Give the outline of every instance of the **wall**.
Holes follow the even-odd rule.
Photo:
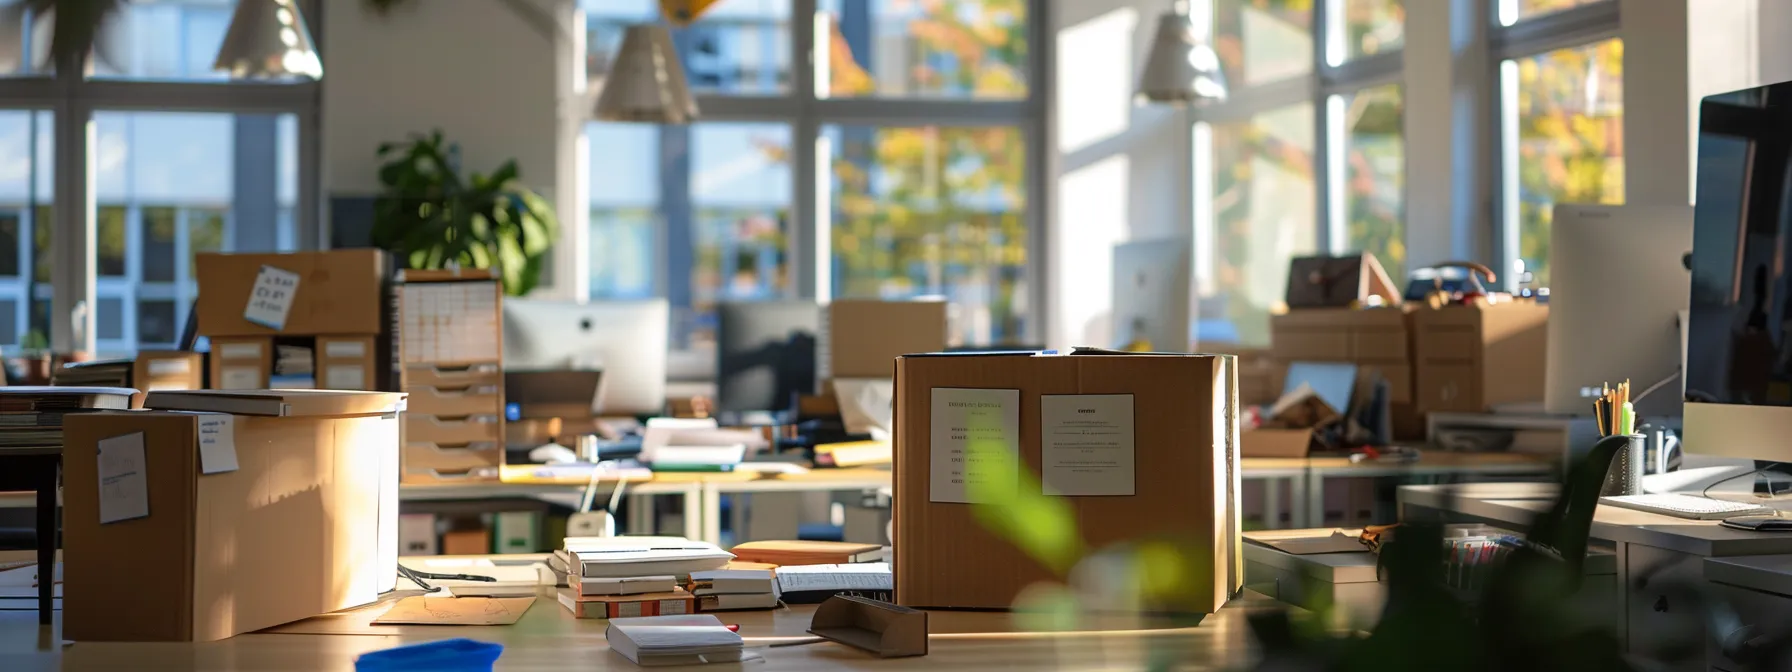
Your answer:
[[[1051,275],[1047,289],[1051,308],[1046,340],[1053,348],[1080,345],[1108,347],[1115,345],[1110,321],[1112,297],[1112,246],[1119,242],[1188,236],[1192,212],[1189,116],[1171,107],[1134,105],[1133,96],[1139,69],[1160,13],[1170,5],[1160,0],[1063,0],[1052,5],[1058,67],[1053,80],[1055,159],[1051,181],[1058,212],[1048,231]]]

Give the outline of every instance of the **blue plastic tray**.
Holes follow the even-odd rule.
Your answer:
[[[356,659],[356,672],[394,672],[424,670],[439,672],[490,672],[503,649],[503,645],[462,638],[457,638],[382,650],[364,654]]]

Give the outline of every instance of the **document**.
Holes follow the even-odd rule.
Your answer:
[[[1041,434],[1042,488],[1045,495],[1076,496],[1131,496],[1135,494],[1135,424],[1133,396],[1129,394],[1109,395],[1045,395],[1041,397]]]
[[[832,381],[842,420],[848,432],[854,434],[875,434],[882,431],[887,437],[893,423],[893,379],[847,378],[837,378]]]
[[[98,446],[99,512],[101,525],[149,516],[144,435],[139,432],[100,440]]]
[[[296,273],[268,265],[262,265],[258,273],[244,313],[244,320],[277,330],[283,329],[291,308],[301,277]]]
[[[938,503],[990,503],[1011,499],[1018,485],[1019,437],[1019,389],[999,389],[933,388],[931,392],[930,501]]]
[[[234,441],[234,415],[219,413],[199,414],[198,424],[200,460],[202,474],[213,474],[231,472],[239,469]]]

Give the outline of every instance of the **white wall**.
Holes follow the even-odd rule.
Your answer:
[[[1170,5],[1160,0],[1063,0],[1054,4],[1057,68],[1054,81],[1056,174],[1051,178],[1058,213],[1048,232],[1052,274],[1047,286],[1051,310],[1046,332],[1047,344],[1056,347],[1079,345],[1111,347],[1111,247],[1118,242],[1188,236],[1192,208],[1189,116],[1173,108],[1135,105],[1132,99],[1140,67],[1160,13]]]

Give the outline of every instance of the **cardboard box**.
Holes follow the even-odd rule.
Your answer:
[[[376,351],[378,336],[373,334],[354,336],[318,336],[314,349],[315,371],[319,389],[358,390],[373,390],[377,382],[376,377],[377,355]]]
[[[837,300],[828,305],[827,320],[829,363],[829,376],[837,378],[891,378],[896,357],[906,354],[931,353],[944,350],[949,343],[948,305],[941,301],[905,301]]]
[[[138,352],[133,365],[132,382],[141,392],[133,401],[139,406],[145,393],[158,390],[184,390],[203,389],[206,382],[203,375],[203,364],[200,353],[181,351],[162,351],[144,350]]]
[[[1192,573],[1161,601],[1146,605],[1147,610],[1212,613],[1241,587],[1242,568],[1238,547],[1237,407],[1234,359],[1226,355],[908,355],[896,359],[894,497],[895,598],[903,606],[930,608],[1009,608],[1026,586],[1058,579],[1058,574],[991,529],[976,507],[1008,505],[955,503],[971,486],[958,483],[951,474],[954,454],[966,433],[951,414],[988,411],[987,402],[958,401],[968,387],[975,394],[1014,390],[1019,419],[1014,438],[1025,470],[1014,485],[1016,497],[1044,497],[1042,481],[1065,470],[1042,471],[1047,423],[1094,418],[1132,429],[1132,448],[1129,467],[1107,470],[1102,487],[1107,496],[1071,496],[1060,499],[1076,522],[1075,534],[1089,550],[1151,540],[1175,543],[1186,555],[1178,565]],[[1109,408],[1100,415],[1082,416],[1084,403]],[[940,463],[933,454],[936,428],[941,432]],[[935,398],[941,400],[948,417],[934,418]],[[1127,480],[1125,490],[1111,489],[1115,473]],[[1130,404],[1130,421],[1113,408]],[[1057,395],[1101,395],[1070,400]],[[934,468],[947,465],[936,483]],[[1066,403],[1080,407],[1064,412]]]
[[[239,254],[205,253],[195,255],[196,272],[199,288],[199,333],[209,337],[232,336],[267,336],[277,334],[316,335],[334,334],[353,335],[377,334],[384,332],[382,309],[388,272],[385,252],[373,249],[345,249],[328,251],[275,254]],[[298,276],[284,324],[278,330],[249,321],[245,316],[264,266]]]
[[[1543,401],[1545,384],[1548,305],[1525,301],[1514,301],[1488,305],[1454,305],[1414,312],[1415,380],[1414,400],[1420,412],[1482,412],[1502,404]]]
[[[297,404],[289,417],[230,416],[237,470],[203,475],[199,424],[218,416],[162,411],[97,413],[67,426],[64,462],[64,638],[80,641],[212,641],[371,602],[394,585],[397,554],[397,394],[311,393],[377,395],[355,400],[357,409],[383,408],[384,412],[318,415],[304,413],[316,403]],[[100,442],[139,436],[148,516],[101,524]]]
[[[211,339],[209,388],[220,390],[244,390],[267,389],[273,365],[273,341],[271,337],[219,337]]]
[[[1314,433],[1311,429],[1290,429],[1260,428],[1240,432],[1239,438],[1240,451],[1241,457],[1254,458],[1303,458],[1308,456]]]
[[[492,552],[490,530],[482,529],[464,529],[447,532],[442,535],[441,549],[443,555],[484,555]]]
[[[1350,309],[1345,308],[1308,308],[1271,316],[1272,343],[1271,350],[1275,358],[1283,361],[1410,361],[1411,310],[1404,308]]]

